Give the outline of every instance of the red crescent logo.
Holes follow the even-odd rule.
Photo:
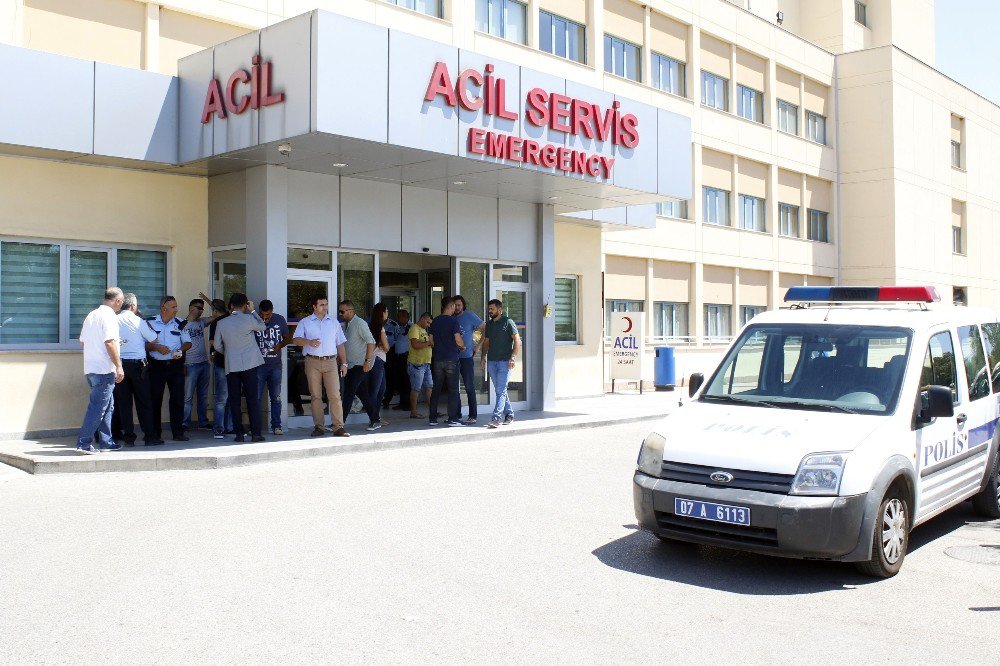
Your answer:
[[[631,318],[627,316],[626,316],[622,319],[628,322],[628,326],[623,331],[623,333],[627,333],[631,331],[633,326],[633,323]]]

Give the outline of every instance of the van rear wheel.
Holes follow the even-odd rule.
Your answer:
[[[993,519],[1000,518],[1000,452],[995,457],[987,483],[983,490],[972,498],[973,508],[980,515],[984,517]]]
[[[880,578],[893,577],[901,568],[907,551],[909,538],[909,510],[907,498],[899,488],[894,485],[887,493],[881,503],[878,516],[874,524],[871,558],[867,561],[856,563],[857,569],[867,575]]]

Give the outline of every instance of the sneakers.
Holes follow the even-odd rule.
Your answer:
[[[213,438],[216,439],[224,439],[225,435],[223,430],[217,430],[219,429],[213,431]]]
[[[476,425],[478,422],[476,417],[471,417],[466,418],[463,422],[464,425]]]
[[[246,436],[244,435],[235,435],[233,439],[234,443],[245,443],[246,441]]]
[[[509,425],[514,422],[514,418],[513,414],[508,414],[503,421],[503,425]]]
[[[375,431],[383,427],[383,425],[381,421],[377,421],[370,423],[370,424],[367,428],[368,431]]]
[[[500,420],[496,419],[492,419],[487,425],[489,428],[494,429],[498,428],[501,424]]]
[[[272,434],[276,436],[282,436],[283,434],[283,430],[279,427],[272,429]]]
[[[460,427],[464,425],[462,421],[449,419],[444,423],[450,427]]]
[[[323,427],[317,426],[312,430],[311,435],[313,437],[322,436],[326,434],[326,430]]]
[[[100,451],[91,444],[78,444],[76,448],[78,452],[86,454],[98,454]]]
[[[428,424],[430,426],[435,426],[439,425],[439,422],[436,420],[432,420],[434,421],[429,421]]]
[[[122,444],[113,441],[108,443],[101,443],[99,447],[99,451],[114,451],[123,449]]]

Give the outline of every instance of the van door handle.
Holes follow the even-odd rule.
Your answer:
[[[967,420],[967,415],[963,413],[964,414],[960,414],[956,415],[956,421],[959,426],[960,426],[964,425]]]

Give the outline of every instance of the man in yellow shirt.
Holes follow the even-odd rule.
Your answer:
[[[416,408],[419,392],[423,390],[425,397],[425,402],[430,403],[430,397],[433,386],[431,369],[432,349],[433,344],[429,337],[427,331],[432,319],[430,313],[425,312],[420,317],[410,328],[408,335],[409,341],[409,349],[407,357],[407,371],[411,386],[410,397],[410,418],[425,418],[418,413]]]

